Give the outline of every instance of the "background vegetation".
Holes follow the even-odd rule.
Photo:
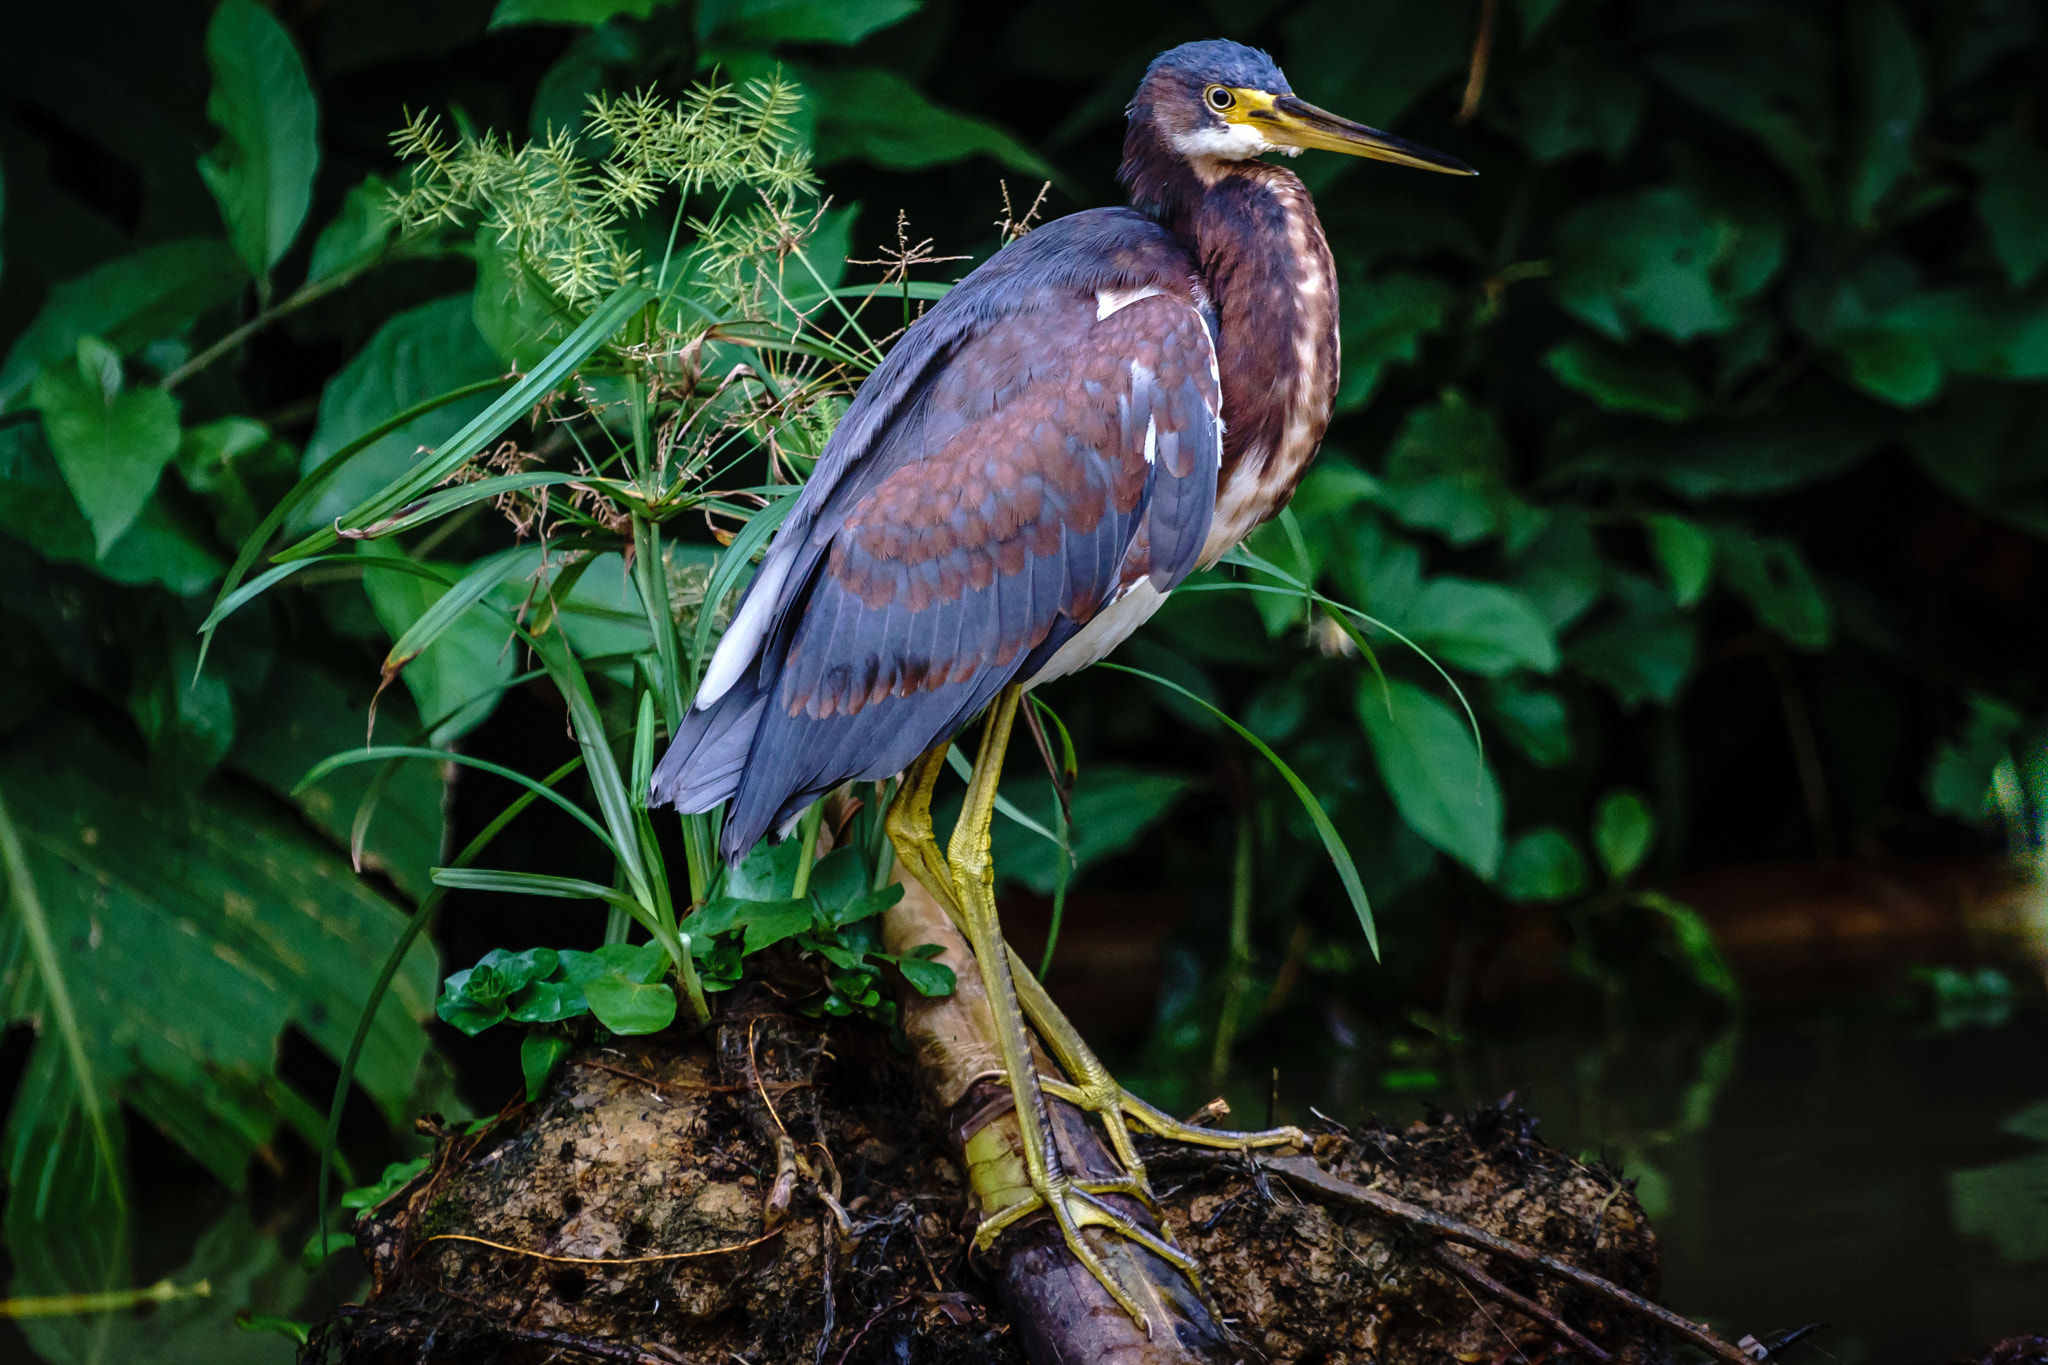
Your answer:
[[[1048,179],[1047,214],[1111,201],[1122,108],[1146,60],[1175,41],[1221,33],[1269,47],[1306,98],[1447,150],[1483,170],[1475,183],[1304,157],[1344,277],[1345,379],[1338,422],[1293,517],[1252,542],[1271,571],[1180,596],[1124,656],[1240,719],[1309,782],[1359,862],[1385,960],[1373,964],[1313,828],[1278,777],[1198,704],[1104,670],[1047,691],[1081,757],[1071,828],[1081,894],[1170,887],[1186,902],[1145,1064],[1164,1099],[1225,1062],[1235,1041],[1370,1027],[1422,1048],[1461,1029],[1455,963],[1532,918],[1552,922],[1581,977],[1713,1032],[1735,989],[1697,918],[1650,888],[1702,867],[1780,857],[1930,858],[1981,852],[1993,792],[2022,829],[2039,800],[2030,740],[2043,709],[2042,544],[2048,522],[2048,157],[2037,122],[2048,52],[2039,3],[1367,2],[977,6],[940,0],[355,0],[262,7],[90,0],[20,14],[0,76],[0,840],[11,888],[0,930],[0,1006],[18,1079],[7,1121],[8,1246],[27,1288],[70,1285],[123,1251],[118,1217],[49,1237],[78,1208],[119,1209],[103,1157],[152,1132],[234,1190],[320,1146],[325,1098],[385,955],[439,866],[487,826],[514,789],[426,763],[305,774],[363,739],[382,667],[444,592],[428,579],[319,564],[225,619],[199,669],[199,631],[239,550],[304,472],[373,434],[340,484],[291,513],[272,549],[331,525],[485,410],[619,282],[525,281],[495,225],[401,231],[388,205],[411,182],[389,137],[416,113],[518,142],[581,129],[588,97],[779,74],[802,92],[791,126],[831,201],[806,234],[813,259],[881,262],[912,244],[981,260]],[[363,1047],[342,1150],[376,1161],[417,1111],[460,1112],[451,1060],[493,1101],[517,1074],[511,1050],[428,1025],[441,976],[497,948],[598,948],[607,916],[457,889],[405,961]],[[579,754],[558,694],[526,669],[482,588],[376,702],[379,738],[440,746],[542,778]],[[521,540],[510,519],[472,512],[377,543],[458,583]],[[518,817],[494,862],[612,884],[600,841],[543,804]],[[1445,666],[1476,714],[1483,754],[1445,677],[1368,628],[1385,685],[1307,582],[1412,638]],[[1008,823],[997,856],[1015,890],[1062,890],[1058,850]],[[711,521],[667,507],[673,573],[712,562]],[[1009,792],[1022,814],[1056,825],[1053,789],[1019,754]],[[613,597],[582,595],[586,633],[647,610],[615,569]],[[595,687],[618,738],[633,732],[632,669]]]

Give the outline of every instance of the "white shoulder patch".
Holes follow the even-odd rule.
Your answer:
[[[1147,298],[1164,295],[1165,291],[1155,286],[1146,286],[1130,290],[1101,290],[1097,292],[1097,317],[1099,323],[1122,309]]]

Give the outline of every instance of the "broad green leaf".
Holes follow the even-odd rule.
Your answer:
[[[1988,233],[1994,253],[2014,288],[2027,287],[2048,263],[2048,151],[2036,140],[2003,123],[1995,124],[1972,159],[1981,179],[1975,207]]]
[[[1845,363],[1849,379],[1861,389],[1885,401],[1904,407],[1918,406],[1938,395],[1946,378],[1941,356],[1924,336],[1891,325],[1847,329],[1834,335],[1829,342]]]
[[[388,245],[398,226],[390,211],[391,187],[380,177],[372,175],[348,191],[338,212],[314,240],[307,276],[308,285],[343,273],[375,258]]]
[[[1598,200],[1570,212],[1557,226],[1556,296],[1565,309],[1615,341],[1625,340],[1638,329],[1661,333],[1679,341],[1730,328],[1737,319],[1736,305],[1765,285],[1783,261],[1783,229],[1767,222],[1745,224],[1714,214],[1683,188],[1669,187]]]
[[[698,39],[710,49],[766,48],[782,42],[814,42],[852,45],[873,32],[901,21],[919,8],[920,0],[703,0],[695,7]]]
[[[907,955],[892,959],[907,981],[921,996],[940,997],[951,995],[957,984],[954,972],[945,964]]]
[[[1654,840],[1655,820],[1652,811],[1640,794],[1630,789],[1618,789],[1604,795],[1597,806],[1592,833],[1594,846],[1602,869],[1612,881],[1625,881],[1641,864]]]
[[[252,275],[262,280],[294,241],[307,213],[318,160],[317,105],[306,72],[288,33],[272,14],[252,0],[222,0],[208,26],[206,50],[213,81],[207,116],[222,133],[221,143],[199,159],[199,171],[219,204],[235,248]]]
[[[1709,531],[1684,518],[1662,514],[1649,514],[1644,519],[1650,534],[1651,548],[1671,587],[1674,599],[1679,607],[1692,607],[1700,601],[1710,583],[1714,559],[1714,537]]]
[[[441,745],[476,727],[496,708],[502,682],[511,676],[514,665],[507,626],[501,616],[477,605],[475,596],[456,596],[461,612],[452,619],[436,609],[443,598],[459,593],[457,588],[441,588],[430,580],[406,574],[368,573],[363,584],[380,622],[396,642],[408,642],[422,622],[433,626],[433,639],[399,673],[424,718],[447,717],[430,739]],[[367,541],[358,545],[359,554],[375,558],[403,557],[393,541]]]
[[[608,974],[585,983],[583,988],[592,1013],[607,1028],[618,1034],[637,1035],[658,1032],[673,1023],[677,1012],[677,1000],[673,991],[667,984],[642,984],[615,974]]]
[[[856,157],[891,170],[912,170],[952,163],[983,155],[1010,169],[1038,178],[1055,179],[1058,174],[1039,156],[996,125],[937,106],[902,77],[888,70],[803,68],[800,79],[816,104],[815,159],[820,167]]]
[[[2020,711],[2007,703],[1979,692],[1968,695],[1969,714],[1960,732],[1936,745],[1928,765],[1925,786],[1931,809],[1972,824],[1980,823],[1993,808],[1993,776],[2000,764],[2011,759],[2013,741],[2024,719]]]
[[[115,1233],[121,1243],[112,1280],[94,1288],[120,1288],[155,1278],[183,1288],[205,1282],[211,1293],[184,1295],[130,1311],[33,1319],[19,1323],[31,1359],[57,1365],[178,1365],[273,1365],[290,1357],[293,1348],[274,1335],[249,1332],[240,1324],[256,1317],[280,1320],[296,1311],[319,1279],[281,1244],[279,1228],[259,1226],[248,1200],[235,1200],[208,1224],[186,1215],[164,1226],[174,1235],[165,1243],[139,1237],[131,1263],[125,1228]],[[51,1245],[92,1235],[67,1216],[37,1236],[13,1226],[8,1239],[16,1274],[8,1292],[23,1296],[77,1291],[86,1281],[56,1273],[38,1255]],[[162,1258],[163,1252],[189,1244],[191,1253],[179,1263]]]
[[[1832,613],[1827,599],[1795,541],[1785,538],[1761,535],[1740,527],[1720,527],[1715,530],[1716,553],[1726,586],[1749,603],[1759,623],[1801,648],[1818,650],[1826,647],[1831,635]]]
[[[1377,499],[1407,525],[1437,530],[1455,545],[1468,544],[1499,532],[1522,506],[1505,481],[1508,450],[1496,418],[1487,409],[1473,405],[1456,389],[1446,389],[1436,404],[1410,410],[1387,454],[1385,484]],[[1367,601],[1375,612],[1383,610],[1379,602]]]
[[[275,1075],[280,1036],[294,1025],[331,1057],[340,1058],[402,915],[351,874],[344,859],[274,805],[217,786],[178,796],[161,790],[146,771],[87,731],[65,723],[0,758],[0,780],[17,818],[67,975],[84,985],[76,997],[100,1082],[232,1188],[241,1186],[250,1156],[286,1122],[317,1143],[319,1119]],[[424,943],[409,955],[368,1036],[357,1078],[393,1122],[402,1114],[427,1043],[417,1021],[430,1015],[438,972]]]
[[[117,1114],[82,1023],[77,987],[87,987],[89,976],[76,972],[59,951],[58,926],[47,908],[20,832],[0,795],[0,874],[7,888],[6,917],[0,921],[0,1019],[34,1021],[42,1038],[37,1049],[44,1074],[27,1078],[42,1084],[18,1103],[23,1113],[10,1117],[6,1175],[14,1195],[25,1202],[42,1202],[32,1195],[47,1183],[36,1178],[67,1157],[90,1167],[84,1185],[117,1206],[126,1205],[124,1146],[116,1137]],[[39,1126],[44,1130],[32,1140],[46,1151],[33,1154],[25,1141]],[[55,1122],[35,1123],[39,1108],[47,1106]],[[83,1120],[76,1135],[65,1132],[74,1113]],[[60,1149],[91,1146],[90,1158]]]
[[[1711,117],[1721,119],[1754,135],[1790,174],[1809,213],[1826,222],[1833,208],[1825,164],[1836,130],[1835,38],[1811,12],[1772,4],[1730,4],[1673,12],[1674,21],[1660,29],[1661,47],[1647,62],[1649,69]]]
[[[1544,362],[1561,383],[1590,397],[1605,410],[1624,413],[1638,413],[1676,424],[1697,416],[1702,402],[1697,388],[1676,358],[1640,343],[1624,349],[1587,336],[1575,336],[1545,354]]]
[[[1190,774],[1117,763],[1090,764],[1080,770],[1072,796],[1071,842],[1075,872],[1128,850],[1170,813],[1195,785]],[[1000,880],[1019,883],[1042,895],[1052,895],[1059,883],[1061,854],[1056,835],[1052,843],[1013,825],[998,823],[993,832],[994,863]],[[1057,824],[1057,801],[1032,750],[1029,763],[1018,762],[1015,778],[1002,784],[1005,794],[1030,818],[1048,827]]]
[[[489,28],[496,29],[526,24],[554,24],[596,27],[619,14],[644,20],[666,0],[498,0],[489,22]]]
[[[1518,593],[1497,584],[1446,577],[1429,580],[1399,623],[1413,640],[1449,664],[1496,677],[1520,667],[1551,674],[1560,665],[1557,645],[1550,624]]]
[[[489,379],[502,373],[502,363],[475,328],[468,294],[440,299],[397,315],[384,324],[365,347],[326,384],[321,397],[318,420],[303,457],[302,470],[309,475],[331,456],[393,415],[463,384]],[[421,450],[437,448],[491,404],[490,395],[479,393],[420,416],[370,444],[289,520],[291,530],[326,527],[426,459]]]
[[[527,1031],[521,1041],[520,1058],[526,1099],[529,1104],[538,1102],[548,1084],[573,1049],[573,1043],[567,1035],[553,1031],[532,1029]]]
[[[2033,1151],[1993,1164],[1964,1168],[1947,1173],[1950,1223],[1959,1234],[1986,1239],[2007,1266],[2031,1265],[2048,1258],[2048,1151]]]
[[[1467,866],[1483,879],[1491,880],[1499,870],[1503,849],[1501,793],[1490,770],[1483,763],[1464,718],[1423,689],[1404,681],[1392,681],[1385,691],[1367,680],[1356,693],[1356,711],[1371,742],[1376,767],[1403,820],[1433,845]]]
[[[239,719],[235,745],[227,757],[228,766],[296,803],[306,819],[339,844],[350,843],[355,819],[373,778],[370,765],[353,765],[333,770],[309,787],[301,783],[317,763],[333,754],[361,747],[367,734],[368,678],[346,681],[301,656],[286,655],[274,666],[259,695]],[[439,860],[443,838],[444,766],[433,762],[408,762],[384,780],[362,844],[362,868],[380,873],[415,899],[432,887],[426,869]],[[419,721],[407,695],[387,693],[379,704],[379,722],[390,734],[416,735]]]
[[[47,443],[40,421],[15,419],[0,425],[0,522],[7,534],[36,550],[43,558],[91,564],[98,557],[91,527],[79,509]]]
[[[159,388],[122,392],[120,359],[113,349],[94,337],[80,339],[73,363],[56,362],[42,369],[33,385],[33,400],[42,415],[45,432],[55,461],[93,532],[97,552],[102,556],[130,528],[153,492],[163,469],[177,453],[179,438],[177,403]]]
[[[1845,50],[1854,113],[1845,131],[1845,205],[1850,223],[1867,227],[1878,205],[1912,163],[1912,143],[1924,109],[1926,92],[1915,37],[1900,6],[1893,0],[1867,0],[1848,8]]]
[[[1443,330],[1458,297],[1451,287],[1434,276],[1412,272],[1397,272],[1378,278],[1346,286],[1343,295],[1341,350],[1345,370],[1335,402],[1336,412],[1349,412],[1365,405],[1390,365],[1415,361],[1424,336]]]
[[[1493,684],[1484,693],[1489,711],[1503,733],[1530,761],[1543,768],[1560,767],[1572,757],[1573,747],[1568,711],[1562,699],[1552,691],[1529,687],[1510,677]]]
[[[1741,420],[1712,419],[1690,423],[1674,431],[1630,437],[1574,457],[1560,473],[1572,476],[1591,474],[1660,484],[1691,500],[1728,496],[1749,497],[1778,493],[1839,475],[1896,434],[1896,415],[1866,404],[1830,398],[1808,401],[1771,416]]]
[[[1586,888],[1587,878],[1584,860],[1570,838],[1556,826],[1544,826],[1519,836],[1510,846],[1502,862],[1499,880],[1501,892],[1513,900],[1528,902],[1557,902],[1577,896]]]
[[[1636,895],[1633,904],[1660,917],[1671,932],[1679,956],[1697,985],[1733,1005],[1740,1003],[1740,989],[1733,972],[1722,953],[1711,929],[1696,910],[1660,893],[1648,892]]]
[[[814,909],[809,899],[778,902],[750,902],[743,913],[736,918],[735,927],[743,927],[745,931],[743,953],[752,954],[810,929],[813,923]]]
[[[199,316],[234,299],[248,286],[249,276],[228,244],[217,239],[191,238],[162,243],[101,265],[84,274],[53,286],[39,313],[13,344],[0,368],[0,409],[12,407],[43,365],[70,360],[83,337],[97,336],[125,356],[156,339],[181,330]]]
[[[1953,386],[1941,402],[1917,416],[1904,432],[1906,444],[1919,467],[1937,486],[1981,512],[2019,526],[2038,537],[2048,537],[2048,391],[2040,387],[1964,381]]]
[[[1518,132],[1537,162],[1554,163],[1586,152],[1598,152],[1615,161],[1627,151],[1641,122],[1647,95],[1643,82],[1628,66],[1608,60],[1568,54],[1554,63],[1526,71],[1513,85],[1513,98],[1520,112]]]
[[[129,711],[151,752],[152,767],[172,787],[196,786],[221,763],[233,742],[236,716],[228,683],[220,670],[198,674],[198,638],[181,619],[169,628],[168,639],[161,630],[144,633],[145,644],[135,654],[128,701]]]
[[[1656,585],[1632,575],[1617,574],[1610,588],[1616,603],[1575,634],[1564,651],[1568,662],[1607,688],[1625,710],[1632,711],[1646,701],[1667,706],[1676,699],[1695,663],[1696,626]]]
[[[2016,297],[2000,285],[1980,285],[1924,292],[1911,297],[1880,320],[1883,327],[1922,340],[1949,372],[1978,377],[2023,380],[2048,379],[2048,293],[2040,290]]]

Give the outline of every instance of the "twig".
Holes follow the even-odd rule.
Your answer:
[[[1452,122],[1458,126],[1468,124],[1477,115],[1486,84],[1494,35],[1498,0],[1481,0],[1480,15],[1469,67],[1468,78],[1459,109]]]
[[[1479,1286],[1509,1308],[1543,1325],[1572,1343],[1582,1351],[1602,1361],[1611,1359],[1609,1353],[1573,1328],[1541,1304],[1518,1293],[1488,1275],[1484,1271],[1448,1246],[1440,1244],[1435,1250],[1436,1258],[1460,1276]]]
[[[774,1229],[758,1237],[739,1243],[688,1251],[655,1254],[622,1258],[606,1258],[561,1256],[504,1244],[464,1234],[441,1234],[425,1239],[425,1243],[444,1241],[457,1241],[482,1245],[500,1251],[555,1263],[598,1265],[623,1265],[653,1263],[695,1258],[743,1250],[759,1245],[780,1235],[782,1229]]]
[[[1323,1197],[1370,1210],[1430,1230],[1447,1239],[1543,1269],[1568,1280],[1595,1295],[1658,1322],[1690,1340],[1729,1365],[1755,1365],[1753,1358],[1719,1338],[1709,1328],[1684,1318],[1597,1275],[1548,1254],[1508,1240],[1464,1222],[1348,1181],[1321,1169],[1310,1157],[1254,1157],[1255,1165]]]
[[[854,1349],[872,1327],[885,1316],[894,1311],[913,1302],[915,1296],[905,1295],[880,1309],[867,1321],[853,1337],[838,1359],[835,1365],[845,1365]]]
[[[278,320],[350,283],[383,258],[381,254],[359,265],[303,286],[291,295],[235,328],[164,377],[159,386],[167,392],[208,366]]]

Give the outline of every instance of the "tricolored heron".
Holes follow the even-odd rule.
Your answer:
[[[886,825],[901,860],[963,929],[987,986],[1036,1196],[987,1219],[976,1245],[1041,1207],[1054,1217],[1070,1249],[1134,1317],[1143,1317],[1077,1232],[1082,1225],[1105,1225],[1191,1270],[1182,1254],[1119,1215],[1100,1194],[1146,1192],[1125,1121],[1206,1146],[1251,1147],[1299,1140],[1295,1130],[1237,1134],[1184,1126],[1124,1092],[1002,941],[995,906],[988,831],[1004,753],[1022,694],[1106,656],[1194,569],[1208,566],[1285,504],[1318,447],[1338,383],[1338,304],[1333,261],[1305,185],[1260,154],[1320,148],[1448,173],[1472,174],[1463,163],[1304,103],[1266,54],[1224,40],[1178,46],[1152,62],[1131,104],[1120,176],[1134,207],[1088,210],[1047,224],[1003,248],[918,321],[865,381],[782,525],[708,666],[689,716],[653,776],[653,799],[698,812],[730,800],[720,849],[732,861],[842,782],[904,776]],[[1048,1092],[1102,1115],[1130,1181],[1082,1185],[1063,1172],[1043,1102]],[[933,834],[929,803],[953,735],[984,710],[989,714],[962,811],[946,851]],[[1023,1018],[1028,1016],[1070,1079],[1039,1078]]]

